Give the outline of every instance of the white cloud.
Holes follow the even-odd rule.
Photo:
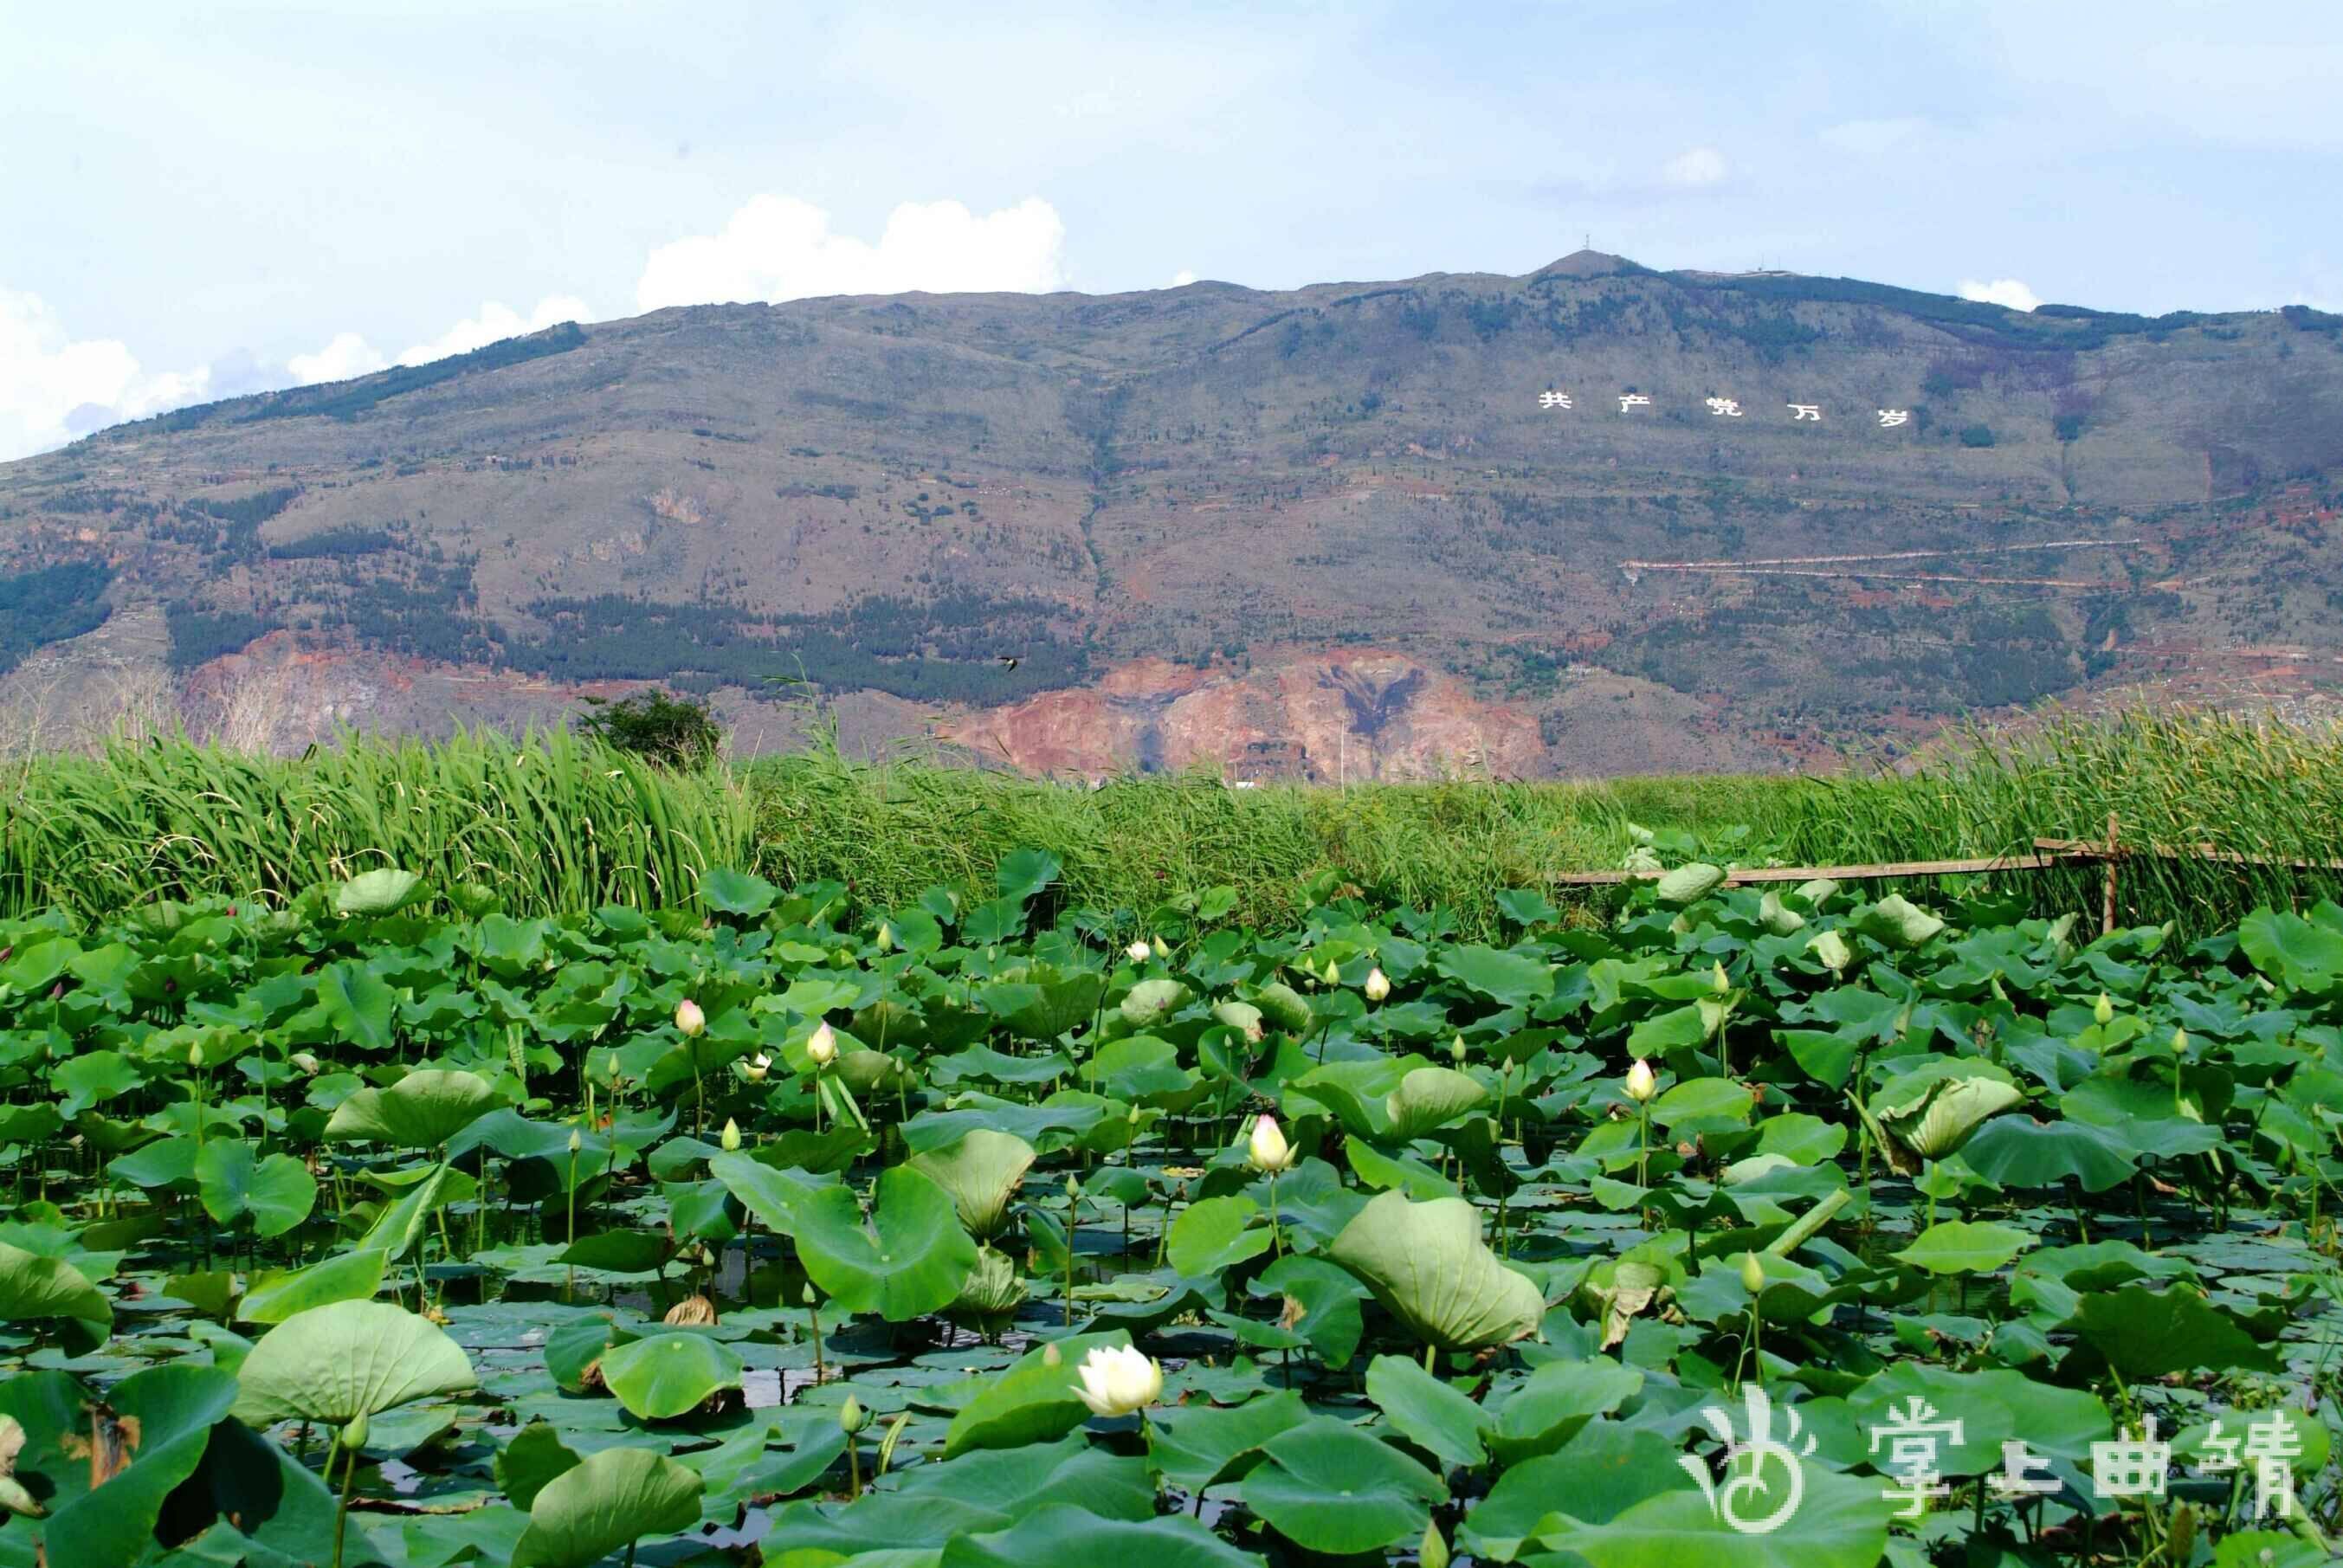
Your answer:
[[[0,289],[0,461],[51,448],[102,427],[202,399],[209,381],[209,367],[174,373],[146,373],[124,343],[111,339],[74,339],[51,307],[35,295]]]
[[[386,368],[388,361],[358,333],[347,331],[337,335],[329,343],[313,354],[296,355],[287,361],[286,368],[298,386],[348,379]]]
[[[1175,274],[1167,286],[1173,288],[1182,287],[1199,281],[1199,275],[1192,269],[1182,269]]]
[[[1726,177],[1728,166],[1722,154],[1712,146],[1698,146],[1687,150],[1663,166],[1660,176],[1666,184],[1682,187],[1701,187],[1717,184]]]
[[[459,322],[431,342],[410,347],[398,357],[400,366],[414,366],[470,351],[501,340],[545,329],[565,322],[592,319],[592,310],[580,299],[568,295],[543,297],[528,318],[498,301],[485,301],[478,315]]]
[[[770,302],[833,295],[978,291],[1044,292],[1063,286],[1063,225],[1051,205],[1036,197],[979,217],[956,200],[901,204],[892,210],[876,244],[831,231],[829,213],[795,196],[757,195],[733,215],[719,234],[682,238],[652,251],[638,286],[638,306],[646,312],[671,306],[741,301]]]
[[[2043,303],[2038,296],[2022,281],[2011,277],[1985,282],[1966,278],[1958,284],[1956,292],[1962,299],[1996,304],[2016,311],[2032,312]]]
[[[409,347],[395,361],[403,367],[421,365],[567,322],[594,319],[589,306],[576,297],[556,296],[542,298],[528,317],[498,301],[485,302],[477,316],[459,321],[433,341]],[[345,331],[315,353],[293,356],[285,367],[298,385],[351,379],[384,369],[393,362],[357,332]]]

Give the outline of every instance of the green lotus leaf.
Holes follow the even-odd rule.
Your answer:
[[[1940,1059],[1891,1081],[1858,1110],[1885,1151],[1891,1168],[1903,1174],[1916,1174],[1925,1161],[1944,1159],[1956,1151],[1987,1119],[2022,1101],[2024,1096],[2003,1070],[1986,1061]]]
[[[1090,1409],[1077,1395],[1080,1364],[1092,1348],[1129,1346],[1129,1334],[1120,1332],[1078,1335],[1032,1349],[987,1383],[954,1415],[946,1433],[942,1456],[948,1461],[969,1450],[1011,1449],[1061,1438],[1090,1419]]]
[[[1086,1568],[1094,1564],[1123,1563],[1148,1568],[1259,1568],[1262,1559],[1229,1544],[1193,1520],[1175,1516],[1135,1521],[1104,1518],[1071,1503],[1054,1501],[1038,1507],[1004,1531],[950,1534],[938,1568]]]
[[[14,1245],[0,1243],[0,1321],[17,1322],[63,1318],[93,1325],[94,1331],[110,1330],[114,1319],[111,1305],[104,1292],[85,1276],[62,1259],[41,1256]]]
[[[1363,1333],[1363,1304],[1370,1293],[1352,1273],[1322,1257],[1289,1252],[1263,1271],[1252,1286],[1256,1292],[1279,1293],[1286,1313],[1299,1313],[1299,1321],[1293,1324],[1329,1368],[1340,1369],[1350,1363]]]
[[[763,915],[779,898],[779,890],[760,876],[728,868],[719,868],[708,871],[699,880],[699,895],[708,907],[718,912],[752,919]]]
[[[1668,906],[1681,908],[1696,902],[1716,890],[1725,880],[1725,871],[1712,864],[1694,862],[1681,866],[1664,874],[1654,882],[1654,891],[1656,901]]]
[[[117,1050],[103,1050],[84,1052],[57,1064],[52,1075],[53,1087],[64,1092],[55,1111],[62,1121],[71,1121],[89,1107],[116,1098],[138,1088],[145,1080],[137,1066]]]
[[[381,868],[360,874],[342,883],[335,892],[332,904],[337,913],[346,916],[380,916],[394,913],[412,901],[421,890],[422,879],[417,873],[393,868]]]
[[[669,1534],[688,1529],[699,1522],[704,1484],[700,1476],[666,1455],[641,1448],[619,1447],[598,1451],[544,1483],[528,1507],[528,1524],[512,1551],[509,1568],[584,1568],[648,1535]]]
[[[1236,1030],[1249,1040],[1259,1040],[1265,1031],[1265,1016],[1262,1008],[1255,1004],[1235,1000],[1223,1000],[1214,1004],[1211,1010],[1216,1021]]]
[[[432,1167],[394,1201],[385,1204],[364,1236],[356,1243],[359,1251],[382,1251],[392,1262],[402,1259],[422,1236],[431,1213],[475,1187],[471,1178],[445,1162]]]
[[[1101,1047],[1083,1064],[1082,1076],[1088,1086],[1111,1096],[1133,1102],[1183,1095],[1193,1089],[1196,1076],[1180,1064],[1178,1049],[1170,1042],[1146,1034],[1112,1040]]]
[[[1312,1419],[1299,1394],[1285,1389],[1227,1409],[1211,1405],[1169,1407],[1151,1412],[1145,1426],[1150,1468],[1166,1482],[1193,1494],[1210,1486],[1240,1477],[1261,1461],[1262,1446],[1277,1436]],[[1386,1358],[1413,1366],[1402,1358]]]
[[[1443,951],[1435,963],[1438,971],[1503,1006],[1522,1006],[1554,994],[1554,972],[1552,965],[1519,953],[1485,947],[1459,945]]]
[[[1314,1026],[1314,1017],[1308,1000],[1292,988],[1281,981],[1273,981],[1257,988],[1251,999],[1269,1022],[1289,1034],[1301,1035]]]
[[[907,1166],[885,1170],[876,1181],[873,1212],[867,1224],[854,1192],[842,1185],[819,1190],[796,1205],[795,1239],[809,1275],[847,1312],[878,1313],[890,1322],[902,1322],[940,1310],[955,1300],[977,1260],[977,1246],[961,1227],[951,1197],[930,1177]]]
[[[1862,912],[1854,922],[1856,930],[1886,946],[1908,950],[1921,947],[1946,929],[1946,921],[1906,900],[1901,894],[1890,893]]]
[[[1731,1080],[1715,1076],[1686,1080],[1672,1086],[1653,1103],[1651,1113],[1653,1123],[1664,1129],[1694,1119],[1721,1119],[1745,1122],[1755,1108],[1747,1087]]]
[[[1394,1447],[1343,1422],[1322,1416],[1272,1438],[1262,1448],[1268,1462],[1252,1472],[1242,1485],[1246,1505],[1289,1540],[1309,1551],[1337,1554],[1363,1553],[1420,1537],[1429,1519],[1429,1503],[1447,1501],[1447,1489],[1437,1475]]]
[[[760,1221],[780,1234],[794,1234],[800,1207],[830,1183],[800,1169],[778,1166],[746,1152],[720,1153],[709,1160],[709,1171]]]
[[[1180,980],[1167,977],[1156,977],[1138,981],[1124,997],[1119,1010],[1122,1020],[1136,1028],[1146,1028],[1178,1010],[1189,998],[1189,989]]]
[[[1489,1493],[1470,1510],[1459,1533],[1459,1544],[1497,1563],[1518,1560],[1524,1540],[1535,1533],[1565,1501],[1571,1516],[1584,1523],[1600,1523],[1652,1495],[1692,1489],[1695,1484],[1679,1465],[1680,1448],[1654,1432],[1599,1418],[1588,1423],[1559,1450],[1506,1467]],[[1690,1560],[1667,1568],[1694,1568]]]
[[[494,1468],[498,1485],[514,1507],[527,1511],[546,1485],[581,1462],[579,1456],[562,1442],[558,1431],[550,1422],[535,1419],[515,1434],[497,1454]]]
[[[1064,972],[1046,963],[1034,963],[1019,970],[1004,970],[1000,980],[977,992],[979,1001],[1003,1020],[1021,1039],[1046,1043],[1092,1020],[1106,983],[1104,975],[1086,971]]]
[[[906,1162],[908,1167],[930,1178],[950,1195],[962,1225],[979,1239],[990,1239],[1005,1225],[1009,1207],[1037,1153],[1031,1145],[1017,1136],[980,1127],[949,1148],[920,1152]]]
[[[235,1414],[252,1426],[296,1417],[336,1426],[420,1399],[468,1391],[476,1386],[473,1370],[463,1350],[437,1326],[401,1307],[370,1301],[343,1301],[297,1313],[269,1331],[244,1361]]]
[[[1268,1251],[1273,1240],[1266,1224],[1254,1229],[1251,1223],[1261,1209],[1251,1198],[1232,1194],[1201,1200],[1189,1205],[1172,1225],[1165,1242],[1167,1260],[1183,1279],[1206,1279]]]
[[[1403,1141],[1413,1140],[1460,1117],[1487,1098],[1486,1088],[1469,1075],[1452,1068],[1433,1066],[1411,1070],[1385,1098],[1383,1107],[1393,1138]]]
[[[908,1085],[911,1076],[910,1070],[900,1060],[885,1053],[867,1049],[850,1049],[841,1052],[832,1071],[835,1081],[860,1095],[881,1091],[891,1092],[899,1079]]]
[[[1641,1369],[1598,1356],[1587,1360],[1552,1362],[1539,1367],[1499,1410],[1489,1444],[1501,1462],[1509,1465],[1562,1448],[1595,1417],[1609,1413],[1640,1390],[1645,1378]]]
[[[2237,946],[2259,971],[2293,990],[2320,995],[2331,990],[2343,975],[2343,932],[2287,910],[2274,911],[2266,908],[2255,910],[2241,921],[2237,930]]]
[[[1475,1466],[1484,1460],[1484,1439],[1492,1424],[1490,1415],[1465,1393],[1429,1373],[1413,1358],[1386,1355],[1375,1358],[1369,1365],[1365,1382],[1368,1397],[1383,1410],[1395,1430],[1448,1466]]]
[[[1890,1255],[1896,1260],[1935,1274],[1991,1271],[2010,1263],[2019,1252],[2035,1244],[2037,1238],[2012,1227],[1985,1222],[1953,1221],[1931,1225],[1907,1247]]]
[[[205,1145],[196,1158],[195,1171],[203,1208],[216,1221],[227,1226],[249,1215],[256,1235],[264,1238],[280,1235],[306,1220],[315,1204],[317,1185],[302,1161],[285,1153],[273,1153],[256,1161],[250,1145],[237,1139],[214,1139]]]
[[[1806,923],[1805,916],[1788,907],[1778,889],[1767,889],[1760,898],[1759,921],[1774,936],[1788,936],[1804,928]]]
[[[988,1246],[980,1246],[976,1263],[957,1296],[945,1311],[956,1322],[972,1324],[988,1332],[999,1332],[1028,1296],[1028,1288],[1009,1255]]]
[[[1584,1522],[1568,1513],[1574,1499],[1561,1496],[1533,1538],[1543,1547],[1583,1561],[1593,1568],[1876,1568],[1885,1551],[1891,1502],[1883,1497],[1878,1478],[1835,1473],[1807,1462],[1803,1468],[1803,1493],[1777,1528],[1745,1534],[1724,1521],[1698,1491],[1672,1490],[1644,1498],[1597,1523]],[[1781,1459],[1767,1462],[1753,1478],[1757,1484],[1735,1495],[1736,1517],[1753,1523],[1765,1521],[1792,1500]]]
[[[57,1509],[42,1529],[48,1562],[58,1565],[126,1563],[143,1561],[154,1546],[156,1525],[167,1498],[195,1473],[210,1443],[214,1424],[226,1417],[237,1399],[236,1377],[223,1369],[182,1362],[153,1368],[127,1376],[106,1392],[106,1402],[125,1442],[126,1468]]]
[[[1482,1240],[1480,1211],[1462,1197],[1415,1203],[1398,1191],[1385,1191],[1367,1203],[1333,1240],[1327,1255],[1354,1274],[1416,1337],[1444,1349],[1479,1349],[1524,1337],[1536,1330],[1545,1309],[1543,1294],[1530,1280],[1504,1265]]]
[[[2184,1284],[2176,1284],[2159,1291],[2137,1285],[2084,1295],[2073,1318],[2064,1326],[2085,1341],[2089,1353],[2079,1348],[2068,1359],[2079,1371],[2095,1360],[2103,1362],[2129,1383],[2137,1384],[2171,1372],[2201,1368],[2227,1372],[2237,1368],[2275,1373],[2282,1364],[2270,1327],[2247,1323]]]
[[[361,1249],[334,1255],[300,1270],[268,1271],[257,1276],[235,1308],[237,1321],[264,1324],[277,1323],[311,1309],[347,1300],[370,1301],[377,1292],[389,1263],[388,1253],[379,1249]]]
[[[581,1235],[568,1244],[555,1260],[567,1267],[585,1268],[610,1273],[639,1275],[659,1273],[673,1248],[665,1232],[658,1231],[624,1230]]]
[[[337,1107],[323,1133],[327,1140],[374,1141],[406,1149],[428,1150],[442,1146],[478,1118],[494,1110],[499,1101],[493,1084],[476,1074],[456,1070],[421,1069],[412,1071],[387,1089],[360,1088]]]
[[[600,1359],[603,1381],[629,1413],[640,1420],[665,1420],[690,1412],[720,1389],[739,1387],[743,1365],[739,1354],[721,1342],[699,1333],[678,1332],[657,1334],[608,1349]]]
[[[1873,1376],[1847,1395],[1847,1407],[1861,1429],[1870,1431],[1894,1422],[1894,1412],[1918,1397],[1946,1420],[1960,1422],[1963,1431],[1938,1446],[1933,1467],[1943,1476],[1962,1477],[1993,1473],[2004,1468],[2003,1442],[2022,1440],[2032,1452],[2082,1466],[2090,1460],[2090,1445],[2111,1436],[2113,1422],[2106,1404],[2088,1390],[2060,1388],[2008,1370],[1965,1371],[1905,1360]]]

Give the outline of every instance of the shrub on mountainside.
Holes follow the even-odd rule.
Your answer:
[[[579,729],[618,749],[670,767],[697,769],[714,760],[722,741],[722,729],[702,703],[653,688],[615,701],[591,697],[583,699],[594,709],[579,722]]]

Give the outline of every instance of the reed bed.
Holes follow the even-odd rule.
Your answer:
[[[2343,896],[2343,872],[2280,862],[2343,860],[2343,728],[2278,723],[2205,710],[2130,710],[2100,719],[2062,715],[2018,732],[1971,729],[1951,739],[1932,764],[1910,774],[1853,772],[1809,780],[1792,795],[1793,809],[1780,834],[1781,853],[1795,860],[1858,861],[2026,849],[2037,836],[2104,840],[2110,813],[2117,817],[2119,843],[2135,850],[2212,849],[2271,863],[2257,865],[2178,854],[2134,853],[2118,867],[2118,919],[2137,923],[2175,922],[2188,936],[2222,930],[2260,903],[2286,909]],[[2100,869],[2079,868],[2003,877],[2044,910],[2098,909]]]
[[[1630,825],[1685,830],[1711,858],[1829,864],[1991,854],[2026,849],[2036,836],[2099,839],[2113,810],[2127,845],[2197,846],[2281,860],[2343,859],[2343,732],[2198,712],[2129,712],[2105,720],[2055,717],[2019,732],[1974,731],[1955,738],[1916,771],[1860,769],[1818,777],[1655,777],[1589,783],[1444,783],[1231,789],[1203,776],[1132,778],[1091,789],[925,762],[856,763],[830,747],[739,769],[673,773],[561,729],[509,739],[482,731],[437,742],[348,737],[296,759],[248,755],[168,737],[0,768],[0,914],[55,906],[85,917],[156,898],[226,894],[283,900],[317,882],[390,863],[418,870],[442,887],[470,881],[495,887],[516,914],[689,902],[706,868],[750,865],[779,882],[834,877],[871,905],[897,907],[936,884],[983,890],[1010,850],[1043,847],[1061,861],[1065,902],[1136,915],[1216,885],[1236,890],[1239,918],[1271,928],[1301,912],[1311,879],[1332,868],[1380,901],[1452,911],[1459,932],[1487,937],[1507,929],[1496,895],[1570,870],[1618,867],[1634,844]],[[2343,873],[2141,855],[2119,869],[2120,917],[2211,932],[2260,902],[2297,906],[2343,894]],[[2043,913],[2098,910],[2099,871],[2084,868],[1990,878]]]
[[[95,755],[46,755],[0,769],[0,912],[16,915],[52,906],[87,917],[151,900],[221,894],[282,901],[311,885],[390,864],[418,871],[442,889],[473,881],[495,889],[516,914],[588,909],[608,901],[647,906],[691,900],[702,870],[752,859],[749,801],[726,774],[679,775],[558,729],[513,739],[479,731],[434,742],[349,737],[296,759],[237,752],[178,738],[110,744]]]
[[[2100,839],[2114,810],[2127,845],[2197,846],[2283,859],[2343,859],[2343,733],[2330,727],[2285,727],[2204,711],[2140,711],[2098,719],[2053,715],[2021,732],[1974,729],[1954,736],[1916,771],[1852,767],[1832,776],[1655,776],[1592,783],[1271,786],[1237,792],[1204,777],[1124,779],[1094,789],[920,764],[853,765],[829,749],[758,766],[750,774],[763,867],[776,878],[837,877],[876,903],[901,903],[932,882],[980,882],[1009,849],[1039,844],[1061,857],[1071,900],[1142,914],[1174,893],[1221,885],[1236,888],[1243,917],[1270,926],[1298,913],[1309,878],[1333,866],[1378,900],[1421,909],[1446,905],[1466,932],[1503,930],[1496,894],[1564,871],[1618,867],[1634,845],[1629,825],[1689,831],[1713,858],[1832,865],[1985,855],[2026,849],[2037,836]],[[2119,915],[2128,921],[2173,921],[2191,936],[2227,926],[2258,903],[2291,904],[2343,893],[2343,874],[2142,856],[2119,869]],[[2100,871],[2081,868],[1986,878],[2044,913],[2098,910]]]

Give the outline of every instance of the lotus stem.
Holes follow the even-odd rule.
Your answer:
[[[358,1456],[357,1449],[350,1448],[347,1453],[344,1483],[339,1494],[336,1518],[333,1568],[343,1568],[345,1532]]]
[[[1827,1195],[1764,1249],[1766,1254],[1785,1258],[1814,1237],[1832,1217],[1852,1199],[1849,1190],[1842,1188]]]

